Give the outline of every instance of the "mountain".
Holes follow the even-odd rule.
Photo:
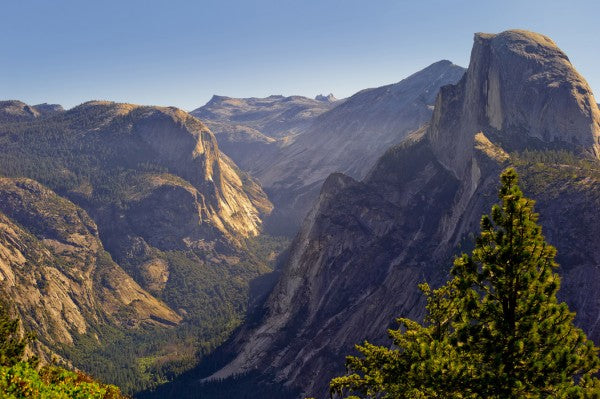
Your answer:
[[[327,95],[326,96],[321,94],[320,94],[315,97],[315,101],[316,100],[324,102],[328,102],[332,103],[337,101],[337,98],[331,93]]]
[[[49,349],[90,373],[115,383],[132,392],[172,378],[218,344],[241,322],[248,302],[251,280],[271,270],[273,253],[282,244],[260,235],[262,220],[273,207],[258,184],[219,151],[215,137],[201,121],[177,108],[153,107],[92,101],[66,111],[56,110],[41,118],[36,108],[15,101],[5,107],[15,118],[0,124],[0,176],[0,209],[4,222],[2,231],[6,258],[2,264],[4,295],[11,296],[29,327],[47,332]],[[15,285],[13,275],[25,282]]]
[[[547,37],[532,32],[514,30],[496,34],[476,33],[469,68],[457,84],[444,86],[438,94],[431,122],[386,152],[361,182],[338,172],[327,177],[317,200],[296,237],[281,276],[257,318],[243,327],[222,351],[230,361],[211,375],[208,381],[226,380],[219,386],[230,387],[245,373],[253,379],[245,384],[271,381],[295,391],[287,397],[303,395],[326,396],[328,379],[343,372],[344,356],[353,352],[353,345],[367,339],[375,343],[385,343],[385,332],[396,317],[421,318],[424,301],[416,286],[424,280],[435,286],[446,280],[453,256],[472,245],[472,233],[477,232],[480,218],[496,200],[499,172],[510,164],[518,169],[526,195],[535,199],[546,239],[558,248],[559,272],[563,278],[560,295],[577,314],[576,321],[594,341],[600,342],[598,323],[600,304],[600,228],[595,218],[600,202],[600,166],[599,157],[600,113],[587,82],[574,70],[566,55]],[[199,373],[179,383],[169,385],[170,392],[181,397],[198,387]]]
[[[231,124],[238,124],[252,128],[259,131],[265,136],[276,139],[292,136],[303,130],[312,119],[331,108],[331,103],[336,101],[332,95],[325,101],[298,96],[290,96],[274,95],[264,98],[233,98],[216,95],[205,105],[189,113],[209,123],[220,122]],[[217,136],[221,133],[215,132]]]
[[[42,117],[45,117],[52,114],[65,111],[59,104],[41,104],[34,106],[30,106],[20,101],[14,100],[9,100],[7,101],[0,101],[0,123],[9,122],[20,122]]]
[[[342,172],[356,178],[362,178],[386,149],[404,139],[407,134],[423,125],[431,118],[434,102],[440,87],[458,81],[464,73],[464,69],[447,61],[439,61],[397,83],[358,92],[331,110],[318,116],[305,132],[275,154],[256,163],[250,171],[262,184],[275,206],[275,210],[268,224],[276,231],[294,234],[317,197],[323,181],[333,172]]]
[[[66,111],[64,110],[62,106],[58,104],[54,104],[42,103],[43,104],[38,104],[33,106],[40,114],[46,116]]]
[[[338,171],[361,179],[390,145],[397,144],[410,132],[425,124],[431,117],[436,94],[441,86],[458,81],[465,70],[447,61],[440,61],[412,75],[398,83],[362,91],[344,100],[338,100],[332,95],[319,95],[314,100],[297,96],[288,97],[272,96],[262,99],[237,99],[215,96],[204,106],[191,113],[202,119],[215,133],[221,148],[243,169],[259,180],[275,207],[274,211],[265,221],[265,229],[273,234],[292,236],[296,233],[304,217],[317,196],[322,183],[329,174]]]
[[[279,147],[286,144],[297,135],[304,131],[315,117],[332,108],[337,100],[332,97],[325,101],[298,96],[285,97],[280,95],[273,95],[266,98],[233,98],[215,95],[207,104],[191,112],[191,114],[203,120],[215,135],[223,152],[229,156],[244,170],[252,170],[257,162],[271,157],[279,151]]]

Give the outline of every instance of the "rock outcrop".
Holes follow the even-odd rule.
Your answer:
[[[423,299],[416,286],[424,280],[435,286],[445,280],[454,254],[471,243],[468,234],[477,232],[480,217],[495,202],[499,171],[513,164],[521,174],[525,193],[537,200],[537,209],[548,240],[557,247],[563,280],[561,295],[577,313],[576,321],[596,342],[600,342],[600,293],[600,231],[594,215],[600,205],[600,164],[597,159],[599,113],[589,87],[551,40],[539,34],[522,31],[509,31],[495,35],[476,34],[470,66],[460,83],[441,88],[430,125],[411,135],[380,158],[362,182],[338,173],[328,177],[314,206],[294,242],[280,279],[269,297],[261,320],[244,328],[230,344],[237,356],[208,379],[212,380],[252,372],[299,390],[306,395],[325,396],[329,378],[343,372],[344,355],[351,353],[353,345],[367,339],[373,342],[385,342],[385,332],[396,316],[418,318],[423,314]]]
[[[331,93],[327,95],[320,94],[315,97],[315,99],[319,101],[332,103],[333,102],[337,101],[337,98]]]
[[[20,122],[32,120],[38,118],[45,117],[57,113],[65,111],[59,104],[46,104],[46,103],[33,106],[28,105],[18,100],[9,100],[7,101],[0,101],[0,123]]]
[[[39,104],[32,106],[42,115],[47,116],[52,115],[58,113],[64,112],[66,110],[59,104],[55,104],[41,103],[43,104]]]
[[[546,36],[526,31],[514,30],[495,35],[476,33],[469,70],[459,84],[442,89],[436,103],[436,109],[428,136],[437,158],[458,177],[465,176],[471,158],[473,135],[481,130],[490,138],[500,143],[509,151],[525,148],[564,148],[584,151],[596,157],[600,157],[600,115],[589,86],[571,65],[566,55]]]

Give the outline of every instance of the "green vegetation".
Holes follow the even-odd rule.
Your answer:
[[[109,106],[82,107],[39,121],[12,123],[5,123],[0,126],[0,145],[3,149],[0,159],[0,175],[12,177],[29,177],[51,188],[60,194],[71,191],[76,192],[91,184],[95,188],[85,196],[88,201],[105,204],[110,203],[120,206],[133,174],[141,172],[163,172],[167,169],[150,160],[158,158],[156,153],[143,141],[128,133],[126,129],[130,117],[124,116],[116,122],[106,125],[106,121],[112,121],[114,109]],[[98,125],[103,128],[95,129]]]
[[[82,373],[69,371],[55,366],[45,366],[38,370],[27,362],[19,362],[12,366],[6,366],[0,367],[0,389],[1,397],[9,399],[26,398],[65,399],[75,398],[80,399],[115,399],[123,397],[117,387],[98,383],[88,376]]]
[[[27,344],[33,340],[33,336],[27,332],[23,337],[19,332],[19,320],[10,317],[4,304],[0,304],[0,397],[9,399],[26,398],[65,399],[69,398],[94,399],[116,399],[123,398],[118,388],[112,385],[106,385],[97,382],[84,373],[71,371],[54,365],[46,365],[38,368],[38,360],[34,358],[26,358],[25,351]]]
[[[269,380],[257,370],[241,375],[231,377],[224,380],[218,380],[207,382],[200,382],[198,373],[191,372],[180,377],[173,383],[157,387],[157,389],[140,393],[135,397],[141,399],[162,399],[166,397],[181,399],[252,399],[256,398],[269,399],[294,398],[300,395],[299,390]]]
[[[559,150],[531,151],[527,150],[522,152],[511,154],[511,162],[523,177],[523,185],[533,196],[541,193],[554,194],[560,193],[566,184],[572,189],[578,190],[589,188],[592,183],[599,181],[600,171],[600,163],[595,159],[584,158],[565,150]]]
[[[366,343],[357,347],[362,356],[347,357],[348,374],[331,380],[332,393],[350,398],[365,397],[390,398],[583,398],[600,397],[600,382],[595,376],[600,367],[597,348],[586,337],[583,331],[572,324],[574,316],[565,303],[559,303],[556,296],[561,280],[556,273],[555,248],[545,242],[533,208],[534,201],[524,197],[517,184],[517,175],[514,169],[508,169],[501,175],[500,204],[492,207],[491,215],[482,216],[481,229],[473,253],[456,258],[452,271],[453,279],[434,291],[426,283],[419,286],[427,298],[427,313],[423,324],[404,318],[398,320],[400,328],[388,331],[394,345],[390,348]]]
[[[0,366],[12,366],[19,362],[24,358],[24,354],[27,344],[34,339],[34,335],[30,333],[23,335],[19,333],[19,320],[11,318],[8,313],[5,304],[0,303]],[[33,363],[37,363],[36,359],[33,358],[28,360]]]

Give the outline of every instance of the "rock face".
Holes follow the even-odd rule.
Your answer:
[[[46,104],[46,103],[33,106],[30,106],[20,101],[14,100],[9,100],[7,101],[0,101],[0,123],[13,122],[19,122],[31,120],[64,111],[64,109],[59,104]]]
[[[56,110],[43,117],[36,108],[13,102],[4,108],[17,116],[8,123],[0,123],[0,175],[8,177],[0,182],[0,209],[5,225],[1,288],[21,310],[27,325],[56,338],[46,342],[51,350],[67,351],[76,366],[118,383],[142,379],[140,375],[119,381],[123,373],[101,374],[120,367],[135,372],[137,359],[109,349],[102,354],[109,366],[91,370],[86,357],[92,351],[119,345],[120,334],[130,338],[122,345],[134,345],[140,339],[143,343],[138,356],[157,360],[156,370],[171,361],[178,365],[195,360],[194,344],[210,349],[240,322],[247,304],[250,280],[270,270],[267,263],[253,255],[245,242],[259,234],[263,218],[273,207],[259,185],[219,151],[215,136],[198,119],[176,108],[150,107],[99,101],[91,101],[67,111]],[[23,284],[15,284],[12,275],[25,280]]]
[[[105,251],[99,238],[97,226],[84,210],[32,180],[0,178],[0,285],[3,298],[14,305],[27,329],[36,332],[46,345],[51,346],[58,343],[73,344],[75,334],[85,334],[93,327],[105,322],[128,328],[137,327],[144,324],[170,326],[175,325],[181,321],[181,317],[163,303],[146,292],[114,262]]]
[[[316,100],[324,102],[329,102],[331,103],[337,101],[337,98],[331,93],[327,95],[326,96],[321,94],[317,95],[315,98]]]
[[[38,104],[34,106],[33,107],[41,114],[45,116],[47,116],[65,111],[63,107],[59,104],[55,104],[41,103],[43,104]]]
[[[352,96],[333,109],[317,117],[307,131],[297,137],[295,141],[278,152],[276,156],[257,164],[251,171],[259,180],[275,205],[276,210],[271,219],[276,228],[287,226],[289,231],[294,233],[318,195],[322,183],[332,172],[342,172],[356,178],[363,178],[376,161],[391,145],[399,143],[409,133],[419,128],[431,118],[434,102],[440,87],[457,82],[464,73],[464,69],[447,61],[440,61],[412,75],[398,83],[377,88],[364,90]]]
[[[524,148],[566,148],[584,150],[596,157],[600,156],[600,114],[588,85],[572,66],[564,53],[547,37],[536,33],[514,30],[495,35],[477,33],[475,38],[469,70],[458,85],[444,88],[438,98],[429,138],[438,159],[457,176],[464,176],[470,158],[473,136],[476,132],[484,131],[486,135],[502,144],[508,150]]]
[[[279,281],[267,301],[261,321],[244,327],[229,346],[236,354],[232,361],[212,375],[211,379],[258,371],[264,377],[300,390],[304,395],[326,396],[328,379],[343,372],[344,355],[351,353],[353,345],[367,339],[373,342],[385,342],[385,332],[396,317],[422,317],[423,299],[416,286],[424,280],[435,286],[444,281],[458,247],[471,245],[467,234],[477,232],[480,217],[495,202],[499,171],[511,164],[518,168],[526,194],[537,200],[537,210],[547,238],[558,250],[563,279],[561,295],[577,313],[577,321],[596,342],[600,342],[598,323],[600,304],[600,232],[595,215],[600,203],[600,164],[597,159],[599,114],[588,86],[550,39],[532,32],[510,31],[494,35],[476,33],[470,67],[458,84],[441,88],[430,125],[410,135],[404,142],[386,151],[362,182],[338,173],[328,177],[314,206],[294,242]]]
[[[146,107],[97,101],[84,104],[37,125],[11,128],[16,130],[23,129],[25,137],[49,123],[60,124],[56,139],[74,152],[64,158],[92,158],[91,164],[79,165],[69,159],[61,159],[60,154],[53,161],[64,164],[66,170],[62,171],[65,176],[70,175],[73,181],[64,189],[74,195],[92,201],[98,192],[97,184],[105,177],[117,177],[122,171],[118,168],[130,170],[128,174],[137,184],[116,188],[121,201],[139,201],[164,186],[189,186],[198,198],[198,221],[229,237],[245,237],[256,235],[261,223],[261,217],[270,212],[271,204],[255,182],[239,170],[231,160],[220,153],[214,136],[199,120],[176,108]],[[43,154],[40,158],[30,161],[47,162],[53,151],[41,137],[31,145]],[[21,142],[10,144],[7,153],[19,149]],[[91,177],[79,177],[83,172],[91,173]],[[40,180],[48,180],[49,176],[39,176]],[[10,169],[6,161],[4,169]]]
[[[158,155],[160,162],[175,174],[190,182],[194,187],[199,188],[203,198],[200,201],[199,213],[200,221],[208,221],[214,227],[231,236],[240,235],[245,237],[257,234],[261,221],[260,216],[270,212],[271,206],[256,184],[239,172],[234,164],[219,152],[215,137],[201,122],[182,111],[172,108],[163,109],[157,108],[136,108],[131,111],[130,117],[136,121],[132,131],[152,150]]]

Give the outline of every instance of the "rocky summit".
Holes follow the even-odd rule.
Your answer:
[[[525,148],[562,148],[585,152],[595,157],[599,157],[600,115],[588,84],[571,65],[567,56],[547,37],[536,33],[514,30],[495,35],[476,33],[469,70],[458,85],[443,88],[436,102],[436,109],[428,136],[437,158],[458,177],[463,176],[471,158],[473,137],[477,132],[482,131],[509,151]]]
[[[315,101],[316,100],[324,102],[331,102],[329,103],[336,102],[337,100],[337,98],[331,93],[327,95],[320,94],[315,97]]]
[[[574,69],[563,52],[546,36],[530,32],[516,30],[495,34],[476,34],[469,68],[458,84],[443,86],[435,101],[435,109],[429,125],[413,133],[382,156],[362,181],[340,173],[329,176],[294,242],[287,263],[258,320],[243,327],[227,348],[234,358],[207,378],[211,381],[247,374],[257,381],[274,381],[291,389],[290,397],[306,395],[326,396],[329,378],[343,373],[344,356],[353,352],[353,345],[366,339],[376,343],[384,342],[386,329],[394,324],[395,317],[421,318],[424,302],[416,284],[425,281],[437,286],[446,279],[454,255],[473,244],[469,234],[478,231],[479,219],[496,200],[499,172],[509,164],[518,168],[526,194],[535,199],[546,238],[558,249],[559,272],[563,277],[561,296],[577,314],[576,322],[597,342],[600,338],[597,322],[600,308],[600,273],[599,228],[594,214],[600,205],[600,166],[598,158],[599,111],[587,83]]]
[[[14,100],[9,100],[7,101],[0,101],[0,123],[13,122],[21,122],[45,117],[55,113],[63,112],[64,110],[59,104],[46,104],[46,103],[33,106],[28,105],[20,101]]]

